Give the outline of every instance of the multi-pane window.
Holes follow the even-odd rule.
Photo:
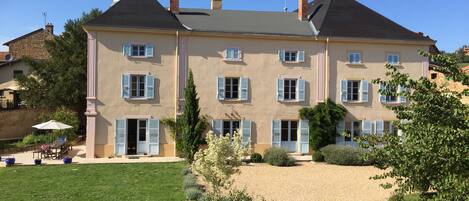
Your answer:
[[[396,95],[397,91],[397,87],[391,87],[389,88],[390,92],[394,95],[390,95],[386,96],[386,102],[396,102],[398,101],[398,97]]]
[[[384,128],[383,132],[387,134],[397,135],[398,130],[396,126],[391,122],[393,121],[384,121]]]
[[[298,121],[281,121],[281,141],[297,141],[298,133],[297,135],[298,127]]]
[[[136,57],[143,57],[145,56],[145,52],[146,46],[144,45],[131,45],[131,56]]]
[[[353,121],[349,122],[345,122],[345,128],[348,134],[346,135],[345,136],[344,140],[347,141],[353,141],[353,138],[360,136],[360,135],[362,131],[362,121]],[[349,134],[351,135],[348,135]]]
[[[392,64],[395,65],[400,64],[400,58],[399,54],[388,54],[387,56],[387,60],[388,64]]]
[[[225,99],[238,99],[239,97],[239,78],[225,78]]]
[[[296,100],[296,94],[297,80],[295,79],[285,79],[284,82],[284,100]]]
[[[234,132],[235,132],[239,131],[240,125],[240,121],[238,120],[224,120],[223,123],[223,133],[224,135],[229,134],[231,136],[233,136]]]
[[[348,56],[350,58],[348,59],[350,64],[361,64],[361,53],[357,52],[350,52]]]
[[[131,75],[131,97],[134,98],[140,98],[145,97],[145,75]]]
[[[290,62],[295,62],[297,61],[298,51],[285,51],[285,61]]]
[[[359,101],[360,93],[360,81],[354,80],[349,80],[347,86],[347,100],[350,101]]]
[[[238,48],[228,48],[226,51],[225,59],[231,61],[240,61],[241,59],[241,50]]]
[[[138,123],[138,137],[139,141],[146,141],[146,136],[147,124],[147,120],[139,120]]]
[[[14,70],[13,72],[13,76],[14,78],[18,78],[19,76],[23,75],[23,71],[21,70]]]

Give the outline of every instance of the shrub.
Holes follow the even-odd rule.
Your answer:
[[[324,162],[324,157],[322,153],[320,152],[322,151],[317,150],[319,151],[315,151],[312,156],[312,160],[316,162]]]
[[[183,182],[183,187],[184,189],[193,188],[199,188],[199,185],[197,184],[197,180],[195,176],[191,174],[189,174],[185,176]]]
[[[262,163],[263,161],[262,155],[258,153],[253,153],[252,155],[251,153],[250,159],[252,163]]]
[[[183,170],[182,168],[181,175],[185,176],[192,173],[192,170],[189,168],[184,168]]]
[[[195,155],[195,160],[192,166],[192,170],[203,178],[211,187],[214,192],[218,192],[223,188],[227,189],[231,186],[232,182],[231,176],[239,172],[239,168],[242,164],[242,159],[250,151],[242,143],[242,138],[236,131],[231,139],[230,136],[216,136],[213,132],[209,132],[206,137],[208,145],[208,148],[203,150],[198,151]]]
[[[192,188],[185,189],[185,192],[187,200],[194,201],[196,201],[202,198],[203,196],[203,192],[199,189],[201,188],[196,187],[192,187]]]
[[[266,150],[264,156],[264,160],[269,164],[275,166],[292,166],[294,165],[296,161],[293,158],[289,157],[287,151],[283,149],[279,148],[270,148]]]
[[[342,165],[360,166],[363,165],[371,165],[372,161],[370,160],[365,160],[364,158],[367,152],[367,150],[360,148],[348,146],[338,145],[328,145],[320,150],[326,162],[331,164]]]
[[[32,133],[23,138],[23,140],[17,143],[17,147],[24,147],[30,145],[45,144],[53,142],[54,138],[54,136],[46,134],[44,135]]]
[[[231,191],[226,195],[216,194],[212,193],[205,195],[203,199],[200,200],[205,201],[250,201],[259,200],[263,201],[265,200],[263,197],[259,196],[254,196],[250,195],[245,191],[247,190],[233,190],[235,191]]]

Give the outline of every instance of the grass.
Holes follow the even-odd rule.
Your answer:
[[[186,166],[185,163],[147,163],[143,164],[113,164],[67,165],[45,166],[36,167],[34,166],[26,166],[6,168],[0,168],[0,200],[5,201],[14,201],[45,200],[49,201],[74,200],[80,201],[95,200],[105,201],[116,200],[122,201],[127,200],[162,200],[160,201],[184,200],[185,196],[182,187],[183,176],[179,173]]]

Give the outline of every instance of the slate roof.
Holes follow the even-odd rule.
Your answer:
[[[35,34],[40,32],[44,31],[44,28],[39,28],[41,29],[38,29],[29,33],[26,34],[18,37],[14,39],[4,43],[4,44],[2,45],[7,46],[11,43],[22,39]]]
[[[120,0],[100,16],[86,23],[85,25],[126,28],[145,28],[168,29],[184,29],[184,28],[174,15],[165,8],[156,0]]]
[[[319,32],[319,36],[332,37],[343,37],[366,38],[401,40],[424,41],[435,42],[429,38],[420,35],[405,28],[354,0],[316,0],[309,5],[309,19],[312,23],[298,20],[296,11],[290,13],[280,12],[246,11],[197,9],[181,9],[181,13],[175,14],[171,13],[156,0],[121,0],[101,15],[85,25],[114,27],[187,30],[206,32],[239,33],[308,36],[314,36],[313,25]]]
[[[237,33],[260,34],[291,35],[312,36],[313,32],[308,21],[299,21],[296,13],[254,11],[221,10],[197,9],[181,9],[180,13],[176,15],[180,22],[186,26],[186,27],[195,31]]]
[[[342,37],[370,38],[385,39],[408,40],[413,40],[434,41],[429,38],[418,34],[407,29],[367,7],[355,0],[316,0],[309,5],[309,16],[314,25],[319,31],[319,36]]]

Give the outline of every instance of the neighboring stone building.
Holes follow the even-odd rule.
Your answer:
[[[2,44],[9,47],[9,52],[0,54],[0,109],[10,109],[19,108],[20,102],[17,90],[19,89],[14,78],[21,74],[28,74],[29,66],[21,59],[26,57],[38,60],[48,59],[49,55],[45,47],[45,41],[53,38],[53,24],[47,24],[45,28],[41,28]]]
[[[469,46],[468,48],[464,48],[465,55],[469,56]]]

